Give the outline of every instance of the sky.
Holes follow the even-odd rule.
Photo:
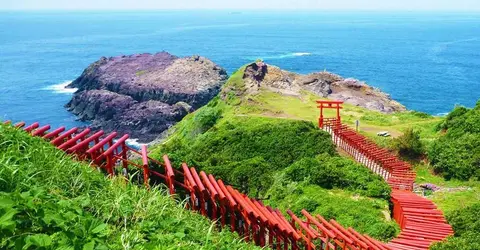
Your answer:
[[[480,0],[0,0],[0,9],[3,10],[149,10],[172,9],[226,9],[249,10],[285,9],[296,10],[404,10],[457,11],[480,11]]]

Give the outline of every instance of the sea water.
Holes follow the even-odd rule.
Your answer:
[[[231,73],[241,66],[259,58],[284,69],[304,74],[326,70],[348,77],[357,78],[388,93],[408,108],[436,115],[448,112],[457,104],[472,107],[480,97],[480,13],[398,12],[295,12],[163,11],[145,12],[0,12],[0,120],[7,120],[48,123],[54,126],[77,126],[85,125],[63,108],[75,90],[63,89],[66,85],[80,75],[87,66],[101,57],[135,53],[167,51],[178,56],[198,54],[209,58],[225,68]]]

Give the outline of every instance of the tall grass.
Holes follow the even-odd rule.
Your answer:
[[[240,241],[237,236],[226,230],[219,232],[206,218],[184,209],[183,204],[171,199],[163,189],[155,188],[149,191],[133,184],[126,184],[122,178],[108,179],[91,167],[86,164],[75,161],[40,138],[33,138],[26,133],[0,124],[0,249],[176,249],[252,249],[256,247]]]

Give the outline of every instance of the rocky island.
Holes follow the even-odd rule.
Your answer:
[[[161,133],[180,120],[187,114],[205,104],[218,94],[222,85],[226,82],[228,76],[225,70],[206,58],[198,56],[180,58],[165,52],[154,54],[137,54],[128,56],[104,57],[90,65],[81,75],[67,87],[78,88],[70,102],[65,105],[67,109],[78,116],[81,121],[92,121],[91,128],[96,129],[102,129],[108,132],[113,131],[130,134],[131,138],[135,138],[142,142],[149,142],[157,138]]]
[[[300,95],[302,91],[308,91],[325,98],[344,101],[350,104],[385,113],[400,112],[406,110],[405,106],[392,99],[389,95],[376,88],[369,86],[365,82],[351,78],[344,78],[338,75],[325,71],[303,75],[283,70],[278,67],[267,64],[261,61],[246,66],[244,71],[243,78],[244,86],[235,90],[237,95],[252,94],[259,92],[262,88],[287,95]],[[228,88],[223,93],[229,92]]]

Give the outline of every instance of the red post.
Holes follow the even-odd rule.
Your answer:
[[[144,184],[148,189],[149,187],[149,175],[148,158],[147,145],[142,145],[141,149],[142,157],[143,176],[144,180]]]
[[[319,124],[319,128],[323,129],[325,125],[331,126],[335,126],[336,122],[340,122],[341,119],[340,114],[340,109],[342,109],[342,107],[343,101],[335,101],[323,100],[319,100],[315,102],[319,105],[316,107],[320,109],[320,115],[318,123]],[[325,108],[331,108],[331,109],[335,108],[337,112],[336,113],[336,121],[332,122],[333,121],[328,121],[328,124],[326,124],[324,119],[323,110]]]

